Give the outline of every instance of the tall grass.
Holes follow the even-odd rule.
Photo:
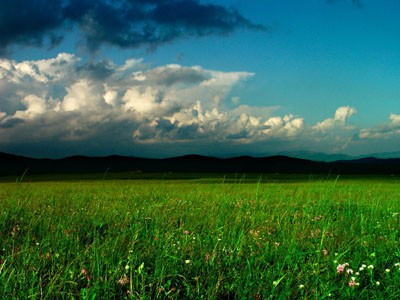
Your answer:
[[[275,183],[203,183],[195,181],[155,181],[107,181],[0,184],[1,213],[0,218],[0,294],[5,299],[356,299],[400,299],[400,260],[400,188],[392,182],[354,181],[335,181],[283,184]]]

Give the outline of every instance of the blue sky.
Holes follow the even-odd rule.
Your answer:
[[[91,155],[115,154],[158,157],[195,153],[220,156],[245,154],[259,155],[291,151],[310,151],[359,155],[378,152],[395,152],[400,150],[400,4],[397,0],[376,1],[372,0],[243,1],[119,0],[115,2],[86,0],[45,1],[39,0],[33,6],[21,0],[9,1],[0,2],[0,80],[0,151],[39,157],[59,157],[76,154]]]

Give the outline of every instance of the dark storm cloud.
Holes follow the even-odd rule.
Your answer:
[[[113,1],[103,0],[29,0],[2,0],[0,4],[0,54],[6,52],[10,46],[17,44],[28,46],[53,46],[62,41],[63,33],[74,28],[78,28],[86,45],[90,50],[94,51],[104,44],[108,44],[125,48],[145,46],[151,48],[155,48],[161,44],[173,41],[179,38],[190,37],[198,37],[210,35],[226,35],[238,29],[262,30],[266,27],[252,23],[238,12],[221,6],[210,4],[203,4],[196,0],[163,0],[159,1],[145,0],[117,0]]]
[[[13,118],[11,119],[5,120],[4,122],[0,122],[0,128],[6,129],[11,128],[17,125],[26,122],[22,119],[18,118]]]
[[[46,38],[51,47],[61,41],[61,37],[54,29],[58,28],[64,23],[63,12],[63,8],[60,1],[32,0],[28,1],[22,0],[2,0],[0,3],[0,54],[6,50],[8,46],[16,43],[31,46],[41,46]]]

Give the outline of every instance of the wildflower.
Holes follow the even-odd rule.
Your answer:
[[[352,287],[356,286],[357,284],[354,277],[353,276],[349,282],[349,286]]]
[[[188,230],[184,230],[183,234],[188,235],[189,233],[189,231]]]
[[[353,270],[351,269],[347,269],[346,273],[348,274],[346,275],[350,275],[353,274]]]
[[[380,284],[380,282],[378,281],[376,281],[376,285],[379,286]]]
[[[305,286],[302,284],[300,284],[299,287],[299,289],[303,289]]]
[[[373,265],[369,265],[367,268],[372,270],[373,268],[374,270],[374,266]]]
[[[186,265],[187,264],[190,264],[191,262],[191,260],[185,260]]]
[[[130,266],[128,265],[126,265],[125,268],[125,270],[129,270]]]
[[[385,269],[385,272],[388,273],[392,270],[389,269]]]
[[[337,273],[340,274],[344,273],[344,272],[346,265],[344,264],[339,264],[337,267]]]
[[[327,256],[328,255],[328,251],[325,249],[323,249],[322,252],[324,256]]]
[[[124,286],[129,283],[129,280],[125,274],[118,280],[118,283],[122,286]]]
[[[276,286],[280,283],[278,281],[273,281],[273,286]]]

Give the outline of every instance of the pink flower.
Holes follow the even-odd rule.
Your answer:
[[[349,282],[349,286],[352,287],[356,286],[357,284],[354,278],[352,278]]]
[[[339,264],[337,267],[337,273],[340,274],[344,273],[344,272],[346,265],[344,264]]]
[[[187,231],[186,229],[183,233],[186,235],[190,234],[189,233],[188,229]]]

